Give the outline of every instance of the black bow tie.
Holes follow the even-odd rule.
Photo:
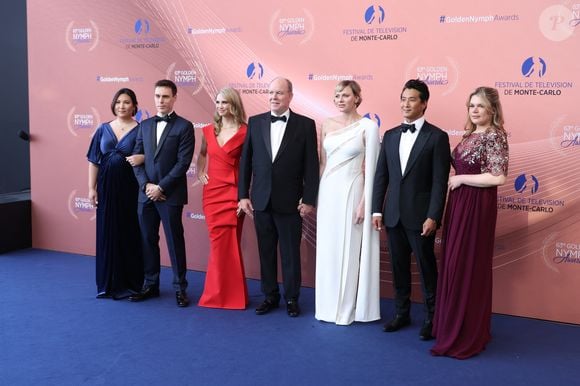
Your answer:
[[[271,115],[271,122],[273,123],[279,120],[280,120],[286,123],[287,119],[285,115],[279,116]]]
[[[155,122],[161,122],[159,121],[169,122],[171,120],[171,116],[169,115],[168,115],[161,117],[157,115],[154,118]]]
[[[414,124],[407,124],[403,123],[402,125],[401,123],[401,131],[404,133],[408,131],[409,131],[412,133],[414,133],[416,130],[416,128]]]

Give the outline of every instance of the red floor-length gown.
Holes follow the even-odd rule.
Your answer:
[[[213,125],[207,125],[203,130],[207,145],[208,166],[207,171],[209,179],[207,184],[203,186],[203,208],[208,229],[210,242],[210,253],[204,289],[198,305],[205,307],[231,309],[245,309],[248,303],[248,296],[243,261],[240,244],[244,216],[238,217],[236,213],[238,200],[237,192],[239,161],[247,129],[247,125],[242,125],[233,137],[222,146],[218,144]]]
[[[434,355],[441,355],[464,359],[468,358],[484,350],[491,337],[492,283],[492,265],[497,209],[497,187],[482,188],[462,185],[457,189],[450,191],[443,226],[442,256],[438,281],[433,333],[437,340],[430,352]],[[488,172],[494,175],[507,174],[508,158],[508,150],[507,141],[504,134],[494,131],[488,133],[473,133],[462,141],[453,151],[453,165],[457,174],[479,174]]]

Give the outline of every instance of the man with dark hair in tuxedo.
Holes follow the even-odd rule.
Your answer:
[[[195,146],[194,130],[191,122],[177,115],[174,111],[174,104],[177,98],[177,87],[171,80],[160,80],[155,85],[154,97],[157,110],[157,115],[143,121],[140,126],[133,153],[145,155],[145,163],[134,168],[140,188],[138,212],[142,238],[144,261],[144,284],[141,292],[131,296],[130,301],[140,301],[159,296],[160,253],[159,246],[159,229],[162,222],[165,234],[173,271],[173,286],[176,291],[176,299],[178,307],[186,307],[189,303],[186,291],[188,283],[186,279],[186,252],[182,219],[183,207],[187,202],[187,188],[186,173],[190,166]]]
[[[392,264],[396,314],[393,320],[384,325],[383,331],[393,332],[410,324],[411,266],[411,251],[415,255],[420,273],[425,307],[425,318],[420,333],[420,339],[425,340],[432,339],[432,323],[435,306],[437,275],[437,269],[434,247],[436,230],[441,224],[447,191],[447,184],[450,167],[450,147],[447,133],[426,121],[424,115],[429,99],[429,88],[423,81],[413,79],[405,83],[400,98],[400,105],[404,120],[402,124],[385,132],[380,151],[374,180],[372,204],[374,229],[381,230],[383,224],[387,227],[388,245]]]

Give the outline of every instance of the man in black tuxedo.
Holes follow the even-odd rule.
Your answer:
[[[186,173],[191,163],[195,145],[194,130],[191,122],[177,115],[173,109],[177,96],[177,87],[171,80],[160,80],[155,85],[155,100],[157,115],[142,122],[138,132],[133,154],[145,154],[145,163],[133,168],[140,187],[138,210],[139,220],[142,236],[145,278],[142,291],[130,297],[130,301],[140,301],[159,296],[160,253],[159,246],[159,233],[160,221],[163,225],[174,275],[173,284],[176,291],[176,298],[178,307],[186,307],[189,303],[186,291],[188,283],[186,279],[186,256],[184,234],[182,219],[183,206],[187,203],[187,188]]]
[[[392,263],[395,298],[396,316],[383,327],[384,331],[393,332],[410,324],[411,264],[411,251],[415,255],[420,273],[425,307],[425,319],[419,335],[422,340],[432,339],[432,323],[435,306],[437,275],[437,267],[434,251],[435,233],[441,223],[447,191],[447,184],[450,167],[450,149],[448,134],[427,122],[424,117],[429,97],[428,87],[422,80],[409,80],[405,85],[401,94],[400,102],[404,120],[403,124],[385,132],[383,138],[374,180],[372,205],[374,229],[381,230],[382,223],[387,227],[388,245]]]
[[[277,279],[277,249],[279,244],[281,257],[284,292],[288,316],[297,317],[300,312],[298,301],[301,282],[301,273],[300,250],[302,227],[302,218],[312,211],[316,202],[319,178],[319,168],[315,122],[311,119],[293,112],[288,108],[293,97],[291,81],[283,78],[276,78],[270,83],[269,92],[270,112],[250,117],[240,163],[239,184],[239,209],[254,219],[257,236],[261,270],[261,285],[265,298],[264,302],[256,308],[256,314],[260,315],[265,314],[278,307],[280,295]]]

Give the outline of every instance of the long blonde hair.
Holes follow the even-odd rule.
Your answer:
[[[225,100],[229,103],[229,111],[232,115],[234,120],[238,125],[246,122],[246,113],[243,106],[243,103],[238,91],[229,87],[227,87],[220,90],[217,95],[222,95]],[[220,133],[223,126],[222,118],[216,111],[213,118],[214,122],[214,133],[216,136]]]
[[[505,134],[503,112],[497,89],[489,87],[483,87],[483,86],[475,89],[469,96],[466,103],[467,109],[467,118],[465,126],[465,133],[462,137],[467,137],[476,130],[476,125],[471,120],[469,114],[469,107],[472,96],[478,96],[483,100],[486,110],[492,115],[491,126],[487,130],[489,131],[492,127]]]

